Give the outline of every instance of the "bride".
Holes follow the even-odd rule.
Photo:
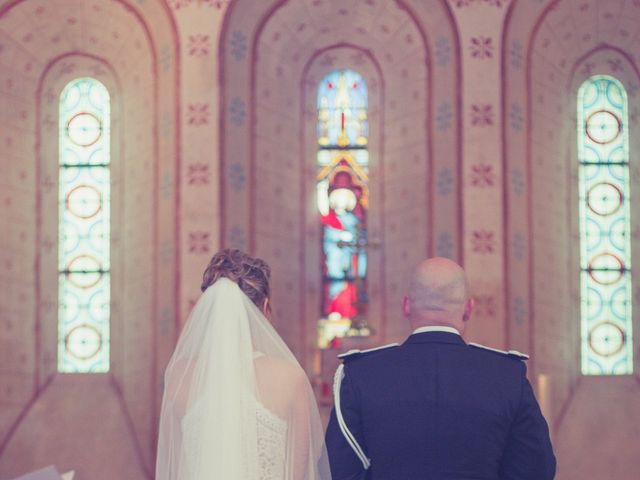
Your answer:
[[[166,370],[156,466],[156,480],[317,480],[330,478],[328,463],[323,441],[323,430],[314,396],[304,371],[270,323],[269,285],[270,269],[265,262],[236,250],[223,250],[214,256],[204,274],[201,296],[190,315]]]

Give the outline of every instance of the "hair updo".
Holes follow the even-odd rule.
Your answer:
[[[271,269],[265,261],[251,256],[237,249],[224,249],[215,254],[212,258],[203,275],[203,281],[201,287],[202,293],[222,276],[238,284],[240,288],[252,301],[258,308],[262,309],[265,301],[270,296],[269,282],[271,274]]]

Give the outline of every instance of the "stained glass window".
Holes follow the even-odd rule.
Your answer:
[[[632,289],[630,247],[629,148],[627,96],[623,85],[613,77],[597,75],[585,81],[578,92],[577,124],[578,128],[580,259],[582,373],[586,375],[608,375],[629,374],[633,373],[632,344]]]
[[[58,371],[66,373],[107,372],[109,367],[110,279],[110,96],[104,85],[93,78],[78,78],[67,85],[61,93],[59,108],[59,311],[58,338]]]
[[[319,325],[319,346],[326,349],[333,341],[346,335],[367,335],[370,331],[366,324],[367,302],[367,215],[369,203],[368,169],[369,165],[368,145],[367,87],[361,75],[351,70],[337,70],[324,77],[318,86],[317,103],[317,136],[318,142],[317,165],[317,203],[322,230],[322,294],[321,317]]]

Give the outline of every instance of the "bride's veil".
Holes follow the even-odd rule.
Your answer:
[[[323,430],[313,393],[304,372],[293,355],[262,313],[233,281],[221,277],[202,294],[188,319],[166,371],[160,424],[156,470],[156,480],[260,480],[260,474],[275,458],[259,458],[259,443],[257,409],[266,408],[274,418],[287,425],[277,450],[284,451],[284,480],[323,479],[330,477],[323,437]]]

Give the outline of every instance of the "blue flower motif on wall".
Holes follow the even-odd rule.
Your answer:
[[[172,325],[173,319],[173,315],[171,309],[166,306],[161,309],[159,317],[160,317],[159,326],[160,327],[159,331],[161,336],[166,336],[170,333]]]
[[[174,252],[172,244],[169,240],[164,240],[160,242],[159,251],[159,257],[162,263],[166,263],[170,262],[173,258]]]
[[[523,47],[521,42],[516,39],[512,43],[509,50],[509,54],[511,66],[516,69],[520,69],[522,65],[523,57]]]
[[[442,196],[445,196],[451,193],[453,186],[453,176],[451,171],[448,167],[444,167],[439,170],[437,181],[436,183],[437,193]]]
[[[241,98],[237,97],[233,97],[230,102],[229,110],[230,118],[232,124],[239,127],[243,125],[247,114],[245,102]]]
[[[525,186],[524,176],[521,169],[516,167],[511,170],[511,186],[513,191],[517,196],[521,196],[523,194]]]
[[[160,188],[161,196],[164,198],[170,198],[173,194],[173,176],[169,173],[165,173],[162,178]]]
[[[522,109],[520,105],[516,103],[512,103],[510,109],[509,116],[511,128],[516,131],[521,131],[524,125],[524,118]]]
[[[228,237],[230,243],[230,247],[234,248],[243,249],[245,248],[246,241],[246,237],[243,229],[239,225],[234,225],[229,232]]]
[[[513,299],[512,308],[512,312],[513,318],[516,324],[521,325],[523,324],[526,318],[527,314],[527,310],[525,301],[522,297],[518,296]]]
[[[161,67],[162,72],[167,72],[171,68],[172,62],[172,51],[170,47],[165,45],[161,48],[158,60]]]
[[[446,37],[439,37],[435,43],[435,55],[437,64],[442,67],[446,66],[450,63],[452,48],[449,39]]]
[[[451,126],[453,117],[453,113],[450,103],[444,102],[439,105],[437,109],[436,120],[437,129],[442,132],[447,131]]]
[[[248,49],[246,36],[242,32],[238,31],[234,31],[231,36],[230,41],[230,49],[231,53],[235,60],[239,61],[244,59],[246,55]]]
[[[159,124],[160,135],[163,137],[167,137],[174,132],[173,123],[173,115],[169,111],[164,111],[161,115],[160,126]]]
[[[246,182],[246,177],[243,166],[240,162],[235,162],[229,166],[229,181],[234,191],[239,192],[244,186]]]
[[[525,254],[526,248],[526,244],[523,234],[519,233],[514,234],[512,246],[513,246],[513,253],[515,258],[519,261],[523,260]]]
[[[453,250],[454,248],[452,236],[449,232],[442,232],[438,237],[436,245],[436,256],[442,257],[451,258],[453,254]]]

